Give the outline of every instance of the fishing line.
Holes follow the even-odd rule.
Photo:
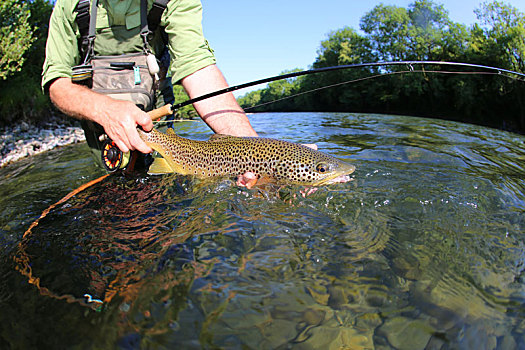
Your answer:
[[[13,258],[15,265],[15,269],[28,279],[28,283],[34,285],[42,295],[48,296],[55,299],[61,300],[65,300],[69,303],[78,303],[82,305],[90,307],[96,311],[100,311],[103,304],[109,302],[114,294],[107,296],[104,300],[94,299],[90,294],[84,294],[83,298],[79,298],[69,294],[58,295],[47,288],[40,285],[40,278],[34,276],[31,268],[30,259],[23,246],[24,241],[32,232],[33,228],[37,226],[41,220],[47,216],[49,212],[59,205],[65,202],[79,193],[107,178],[112,173],[108,173],[94,180],[88,182],[73,190],[61,199],[44,210],[38,219],[34,221],[24,233],[18,247],[17,253]],[[171,105],[169,104],[148,112],[149,116],[153,119],[168,115],[172,113]]]
[[[152,123],[155,124],[170,123],[187,122],[198,122],[201,120],[191,119],[176,119],[170,120],[172,119],[168,119],[164,120],[153,120]]]
[[[518,81],[525,81],[525,80],[520,78],[493,72],[483,72],[479,71],[467,72],[443,71],[429,70],[420,70],[408,69],[410,70],[399,71],[393,72],[381,73],[366,77],[359,78],[315,88],[307,91],[301,92],[288,96],[283,97],[278,99],[248,107],[242,109],[249,111],[263,106],[268,105],[297,97],[303,95],[335,87],[358,82],[400,74],[421,73],[447,74],[462,75],[491,75],[502,76],[506,78]]]
[[[35,286],[41,294],[59,300],[65,300],[69,303],[79,303],[85,306],[87,306],[99,312],[103,302],[97,299],[93,299],[91,295],[85,294],[83,299],[69,294],[58,295],[47,288],[40,285],[40,278],[34,276],[32,270],[29,257],[22,245],[23,241],[32,233],[33,228],[37,226],[41,220],[47,216],[52,209],[65,202],[74,196],[92,186],[106,179],[111,174],[107,174],[88,182],[73,190],[61,199],[44,210],[38,219],[35,220],[24,233],[21,241],[18,246],[17,254],[13,258],[16,264],[15,269],[19,271],[24,276],[28,278],[28,283]]]
[[[409,66],[411,71],[413,65],[434,65],[460,67],[482,69],[504,75],[503,73],[520,76],[525,78],[525,73],[521,73],[505,69],[483,65],[457,62],[437,61],[390,61],[388,62],[383,62],[363,63],[326,67],[289,73],[249,82],[219,90],[173,105],[173,109],[176,110],[187,105],[230,92],[265,83],[307,75],[340,70],[373,67],[380,67],[404,65]]]

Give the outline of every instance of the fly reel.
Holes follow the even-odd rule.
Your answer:
[[[131,152],[123,153],[117,146],[114,141],[108,138],[106,134],[102,134],[99,138],[99,142],[102,142],[101,157],[102,164],[107,171],[111,173],[126,167],[130,161],[131,156]],[[168,104],[156,109],[148,112],[149,117],[154,121],[160,119],[161,117],[173,114],[172,108],[172,104]],[[133,167],[135,162],[133,160],[130,165]]]
[[[123,168],[126,167],[129,161],[129,153],[124,154],[116,145],[115,142],[108,138],[109,139],[104,140],[102,144],[101,158],[103,166],[107,171],[111,173]]]

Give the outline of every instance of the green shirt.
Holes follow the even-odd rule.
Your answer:
[[[202,6],[199,0],[171,0],[161,18],[160,26],[164,27],[169,39],[168,46],[171,58],[170,74],[174,83],[198,70],[215,63],[215,58],[202,32]],[[116,55],[142,51],[142,40],[140,36],[140,0],[99,0],[96,29],[95,50],[95,55]],[[46,57],[43,69],[42,86],[44,87],[55,78],[72,76],[72,67],[81,63],[81,57],[78,47],[78,42],[80,35],[75,19],[77,14],[75,9],[79,0],[57,0],[50,21],[48,38],[46,46]],[[160,42],[160,36],[158,34],[151,44],[154,50]],[[148,11],[152,5],[152,0],[148,0]]]

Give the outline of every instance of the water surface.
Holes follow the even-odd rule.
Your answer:
[[[24,239],[23,234],[46,208],[80,185],[104,173],[92,166],[86,145],[69,146],[0,168],[0,316],[0,348],[167,348],[247,348],[262,349],[291,348],[504,349],[525,348],[525,289],[523,278],[525,251],[525,137],[482,127],[428,119],[374,115],[319,113],[250,115],[254,127],[261,135],[303,143],[317,143],[320,149],[355,164],[354,182],[324,186],[305,198],[297,186],[246,190],[235,186],[232,180],[202,181],[177,175],[157,176],[112,176],[51,210]],[[176,125],[179,135],[204,140],[211,134],[202,123],[188,122]],[[86,303],[85,294],[105,302],[101,305]],[[30,272],[32,283],[16,269]]]

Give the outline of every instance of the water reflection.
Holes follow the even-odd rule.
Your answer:
[[[57,178],[49,165],[47,179],[29,188],[33,172],[45,168],[45,160],[12,170],[18,174],[0,183],[0,192],[10,200],[0,225],[0,242],[8,248],[1,261],[0,304],[5,311],[0,319],[3,326],[11,316],[27,326],[22,336],[42,328],[56,337],[38,338],[34,343],[56,345],[59,339],[71,347],[146,348],[150,347],[297,348],[523,348],[525,290],[523,286],[525,206],[523,137],[489,129],[441,121],[388,116],[336,114],[271,114],[251,116],[255,128],[265,135],[305,143],[317,143],[319,147],[357,164],[354,182],[323,187],[305,199],[296,186],[250,190],[237,188],[231,180],[201,181],[175,175],[160,177],[111,177],[54,209],[23,241],[20,235],[42,210],[57,200],[58,187],[72,188],[84,181],[74,177]],[[86,293],[105,301],[101,312],[41,295],[22,276],[15,274],[12,257],[21,251],[30,258],[33,275],[54,294],[81,297]],[[74,159],[49,158],[75,174]],[[27,344],[12,334],[0,341],[17,347]],[[30,196],[39,200],[23,209]],[[274,129],[276,119],[288,128]],[[203,126],[198,126],[199,138],[205,138]],[[183,124],[181,133],[190,132]],[[54,327],[45,325],[52,318]]]

